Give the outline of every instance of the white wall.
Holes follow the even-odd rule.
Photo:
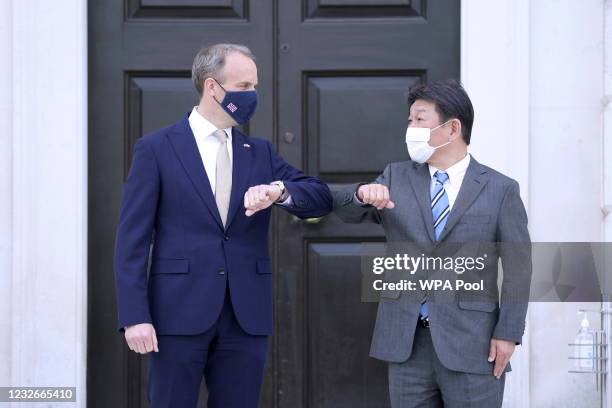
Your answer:
[[[607,1],[605,5],[604,44],[604,112],[603,134],[604,140],[603,152],[604,170],[603,187],[604,200],[603,204],[605,217],[604,228],[604,241],[608,242],[612,242],[612,140],[612,1]],[[608,373],[607,388],[609,390],[606,401],[608,407],[612,406],[612,360],[608,360],[607,369]],[[605,329],[612,333],[612,316],[608,316],[606,320]],[[606,308],[612,310],[612,303],[606,303]],[[611,334],[608,343],[612,345],[612,336]],[[608,268],[612,268],[612,266],[608,264]]]
[[[12,10],[11,3],[6,1],[0,1],[0,74],[0,125],[0,312],[0,361],[5,362],[10,361],[11,349],[11,339],[10,335],[11,321],[11,291],[12,281],[11,277],[12,263],[12,202],[11,198],[12,184]],[[10,384],[10,364],[0,364],[0,385]]]
[[[462,0],[461,33],[461,79],[474,105],[475,117],[470,152],[482,163],[488,165],[517,180],[521,187],[521,195],[529,213],[530,192],[528,185],[530,175],[529,144],[530,137],[529,126],[530,111],[529,106],[529,49],[530,19],[529,0],[497,0],[493,2],[477,0]],[[503,407],[512,408],[529,408],[530,382],[529,356],[530,344],[530,319],[528,314],[527,325],[522,346],[517,347],[512,359],[513,371],[507,376]],[[533,234],[533,224],[529,229]]]
[[[532,168],[530,213],[535,237],[540,241],[603,241],[602,194],[603,179],[602,158],[603,136],[602,132],[603,60],[603,21],[604,3],[599,0],[582,1],[579,6],[573,1],[539,0],[531,4],[532,31],[531,40],[531,124],[530,159]],[[542,304],[531,311],[532,343],[531,351],[532,405],[536,407],[552,404],[559,407],[598,406],[593,375],[577,374],[566,374],[567,360],[563,360],[579,326],[575,308],[586,305],[568,304],[562,305]],[[599,304],[589,304],[585,307],[598,308]],[[590,396],[586,405],[584,395]]]
[[[11,364],[0,364],[0,386],[77,386],[77,406],[85,407],[86,320],[87,310],[87,232],[87,151],[86,0],[64,0],[56,3],[43,0],[5,0],[0,3],[0,180],[0,266],[2,270],[0,277],[0,360]]]
[[[604,84],[604,152],[603,156],[604,162],[604,202],[603,204],[608,215],[605,219],[604,233],[606,242],[612,242],[612,1],[607,0],[605,7],[605,27],[604,42],[605,46],[604,77],[603,76]]]
[[[604,237],[602,212],[603,192],[602,135],[603,57],[603,16],[605,3],[600,0],[586,0],[579,3],[568,0],[498,0],[494,2],[463,0],[462,5],[462,79],[475,104],[476,116],[471,152],[480,160],[518,180],[529,214],[530,232],[534,242],[602,241]],[[528,315],[527,343],[518,348],[512,360],[515,370],[508,377],[508,386],[504,406],[521,408],[560,407],[596,407],[598,401],[592,375],[569,374],[569,345],[580,325],[576,312],[579,307],[600,305],[545,303],[531,303]]]

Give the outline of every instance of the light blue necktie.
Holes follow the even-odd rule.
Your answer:
[[[438,240],[443,230],[449,215],[450,209],[448,197],[443,186],[446,181],[448,181],[449,177],[447,173],[442,171],[436,171],[434,175],[436,182],[431,192],[431,202],[432,218],[436,242]],[[420,318],[428,321],[428,307],[424,298],[420,307]]]

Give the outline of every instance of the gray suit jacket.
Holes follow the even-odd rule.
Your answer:
[[[487,271],[483,276],[489,287],[494,287],[493,298],[469,299],[458,293],[453,300],[436,302],[436,293],[428,293],[430,329],[435,350],[441,362],[449,369],[464,372],[491,374],[493,367],[487,360],[491,338],[505,339],[520,344],[524,332],[531,276],[531,251],[526,212],[519,194],[519,186],[516,181],[478,162],[472,157],[458,195],[439,240],[435,241],[430,204],[430,176],[428,165],[408,161],[389,164],[375,182],[388,186],[395,208],[381,210],[355,202],[354,196],[358,183],[334,194],[334,211],[343,220],[350,223],[371,222],[382,224],[388,243],[397,242],[419,243],[427,252],[452,243],[478,243],[474,255],[487,251]],[[405,362],[411,355],[414,334],[421,301],[403,291],[381,291],[370,353],[372,357],[391,362]],[[498,291],[498,261],[500,257],[503,269],[501,295]],[[509,363],[505,371],[512,370]]]

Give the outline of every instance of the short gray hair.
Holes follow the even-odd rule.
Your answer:
[[[207,78],[211,77],[220,82],[224,81],[220,73],[225,64],[225,58],[229,53],[238,52],[254,60],[255,57],[248,47],[240,44],[222,43],[203,48],[198,52],[194,59],[192,67],[192,79],[198,93],[201,98],[203,91],[203,81]]]

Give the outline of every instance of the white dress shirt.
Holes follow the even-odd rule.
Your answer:
[[[454,202],[455,202],[465,175],[470,162],[470,154],[466,154],[465,157],[445,170],[445,171],[449,177],[443,186],[446,192],[449,202],[449,209],[452,210]],[[439,170],[436,167],[429,165],[429,170],[431,178],[431,189],[433,189],[436,183],[436,180],[434,176],[435,172]]]
[[[215,194],[216,182],[216,163],[217,153],[221,143],[217,137],[212,134],[218,129],[209,121],[202,116],[197,110],[195,105],[188,119],[190,126],[193,132],[210,184],[213,194]],[[224,129],[228,136],[227,145],[230,160],[231,164],[233,161],[232,138],[232,127]]]
[[[217,153],[221,143],[217,137],[212,134],[218,129],[199,113],[195,105],[188,119],[191,128],[195,137],[199,152],[201,156],[210,184],[214,196],[215,193],[216,183],[216,163]],[[230,161],[233,165],[232,134],[232,127],[223,129],[228,135],[227,145]],[[293,202],[290,194],[284,201],[275,203],[284,206],[291,206]]]

